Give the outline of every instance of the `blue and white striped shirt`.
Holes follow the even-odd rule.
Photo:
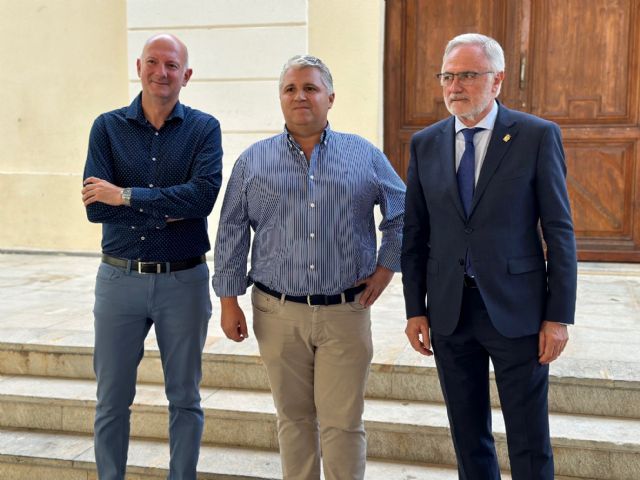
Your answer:
[[[260,282],[277,291],[290,295],[324,294],[329,295],[340,293],[374,272],[377,264],[399,272],[403,221],[405,186],[381,151],[360,136],[332,131],[327,127],[308,161],[300,147],[286,131],[252,145],[238,159],[231,174],[224,199],[215,247],[215,273],[213,277],[213,287],[217,297],[241,296],[252,282]],[[382,233],[381,247],[376,253],[376,234],[373,208],[378,203],[383,217],[379,227]],[[254,233],[251,257],[251,270],[247,276],[247,259],[252,229]]]

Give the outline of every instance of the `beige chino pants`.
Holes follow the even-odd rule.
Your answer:
[[[361,306],[357,301],[340,305],[311,307],[303,304],[282,301],[253,287],[252,295],[254,332],[258,342],[261,356],[267,370],[278,418],[278,435],[284,480],[320,480],[320,457],[322,457],[325,480],[364,480],[366,456],[366,440],[362,416],[364,405],[364,393],[373,351],[371,335],[370,310]]]

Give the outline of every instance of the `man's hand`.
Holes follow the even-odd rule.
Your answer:
[[[543,321],[539,334],[539,349],[538,353],[539,357],[539,362],[542,364],[548,364],[558,358],[564,349],[569,339],[567,326],[556,322],[548,321]]]
[[[369,307],[374,304],[374,303],[388,285],[393,277],[394,272],[378,264],[375,271],[371,276],[357,282],[356,286],[363,284],[367,285],[359,300],[360,304],[365,307]]]
[[[84,186],[82,190],[82,199],[85,207],[95,202],[100,202],[108,205],[119,206],[124,204],[122,197],[122,188],[96,177],[90,177],[84,180]]]
[[[241,342],[249,336],[248,333],[245,316],[237,301],[237,297],[220,297],[221,309],[221,327],[227,337],[232,340],[237,342]]]
[[[412,347],[419,353],[423,355],[430,356],[434,354],[431,348],[428,317],[424,316],[416,316],[408,319],[405,333]]]

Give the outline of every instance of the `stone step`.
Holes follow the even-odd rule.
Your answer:
[[[588,373],[579,375],[574,372],[563,375],[560,368],[560,373],[550,376],[549,410],[559,413],[607,416],[640,419],[640,382],[632,376],[628,378],[612,378],[604,368],[599,376],[594,376],[594,369],[587,369]],[[48,338],[36,343],[0,342],[0,375],[28,375],[88,379],[93,378],[91,335],[76,336],[71,339],[64,337],[64,332],[50,332]],[[373,362],[367,388],[367,397],[374,398],[432,402],[443,402],[436,371],[432,364],[420,365],[403,365]],[[258,354],[245,347],[245,353],[229,353],[240,348],[231,342],[220,342],[221,347],[216,345],[208,350],[219,350],[220,354],[204,351],[202,386],[212,388],[226,388],[260,390],[270,390],[266,374]],[[139,381],[146,383],[163,383],[159,353],[152,338],[138,372]],[[492,381],[492,402],[494,407],[499,405],[495,385]]]
[[[550,418],[557,474],[571,477],[625,480],[637,479],[637,473],[640,469],[640,420],[557,414],[552,414]],[[434,403],[371,399],[366,402],[364,417],[368,434],[368,453],[369,457],[406,462],[416,462],[452,466],[455,462],[444,405]],[[1,376],[0,381],[0,428],[21,428],[84,433],[91,433],[95,403],[95,384],[88,380],[17,376],[13,377]],[[275,450],[277,445],[274,407],[269,392],[259,391],[202,388],[202,396],[206,419],[203,442]],[[151,439],[166,439],[167,423],[167,405],[162,385],[140,384],[133,409],[131,431],[133,436]],[[504,426],[499,410],[494,410],[493,419],[495,437],[502,468],[508,467]]]
[[[26,430],[0,430],[0,479],[23,480],[45,479],[50,480],[97,480],[92,439],[90,435],[27,431]],[[269,480],[282,478],[278,452],[255,449],[227,447],[204,444],[201,449],[198,471],[198,480]],[[168,473],[168,446],[166,442],[131,438],[128,460],[127,480],[156,480],[165,479]],[[368,460],[366,476],[368,480],[457,480],[457,472],[454,468],[373,460]]]

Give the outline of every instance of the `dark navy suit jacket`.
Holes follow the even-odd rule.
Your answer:
[[[543,319],[570,324],[574,322],[577,268],[575,240],[565,179],[566,169],[560,131],[556,124],[531,115],[507,109],[500,104],[497,118],[475,190],[470,215],[466,218],[458,192],[455,167],[455,136],[454,117],[450,117],[418,132],[412,137],[410,165],[408,173],[402,257],[402,270],[407,317],[428,315],[432,331],[447,336],[454,331],[459,319],[463,287],[465,253],[469,248],[478,286],[492,322],[501,335],[512,338],[538,333]],[[541,232],[547,247],[547,262],[544,257]]]

